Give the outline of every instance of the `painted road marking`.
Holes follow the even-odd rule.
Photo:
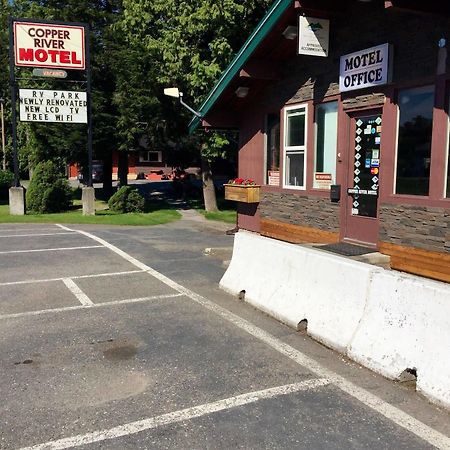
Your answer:
[[[108,273],[104,273],[85,275],[79,275],[67,277],[62,277],[46,279],[34,279],[26,280],[11,282],[4,282],[0,283],[0,287],[5,286],[17,285],[28,284],[41,283],[50,282],[61,281],[65,278],[77,279],[92,278],[112,276],[119,276],[131,274],[142,273],[147,273],[142,270],[133,270],[131,271],[116,272]]]
[[[55,233],[49,233],[29,234],[22,234],[4,235],[0,235],[0,238],[5,238],[22,237],[26,237],[45,236],[51,236],[77,234],[73,232],[57,232]]]
[[[0,254],[13,254],[26,253],[43,252],[60,251],[79,250],[86,249],[101,248],[104,246],[98,245],[96,246],[86,246],[74,247],[56,248],[40,249],[24,250],[2,251],[0,251]]]
[[[66,307],[56,308],[18,313],[0,315],[0,320],[20,318],[27,317],[38,316],[55,313],[62,313],[71,311],[82,310],[88,308],[90,309],[103,307],[139,303],[150,302],[158,300],[176,298],[184,296],[184,294],[178,293],[172,294],[163,294],[155,296],[128,299],[97,303],[86,305],[79,305]]]
[[[18,227],[14,228],[1,228],[0,226],[0,231],[3,232],[13,232],[17,231],[26,232],[31,232],[36,231],[36,228],[22,228]],[[38,228],[40,232],[41,231],[56,231],[62,227],[57,227],[55,224],[55,227],[46,227]]]
[[[229,398],[206,404],[188,408],[174,412],[133,422],[112,428],[53,441],[20,449],[24,450],[60,450],[118,438],[120,437],[127,436],[166,425],[172,424],[185,421],[226,410],[251,404],[260,401],[294,393],[319,388],[330,384],[330,381],[326,379],[314,379],[296,383],[252,392],[239,395]]]
[[[87,306],[93,306],[94,304],[90,299],[73,280],[69,278],[63,278],[62,281],[80,302],[82,305]]]
[[[362,403],[385,417],[397,425],[405,429],[438,448],[443,449],[450,449],[450,438],[432,428],[396,407],[386,402],[377,396],[347,380],[342,376],[326,368],[316,361],[289,345],[246,320],[234,314],[202,296],[182,286],[154,269],[139,261],[105,240],[85,231],[75,230],[79,233],[92,239],[108,248],[139,268],[146,271],[162,282],[236,326],[269,346],[322,378],[328,379],[342,390]],[[60,226],[68,231],[74,231],[66,227]]]

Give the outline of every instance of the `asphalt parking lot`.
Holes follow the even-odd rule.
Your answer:
[[[450,448],[450,416],[409,389],[390,382],[362,368],[220,291],[217,284],[225,269],[223,263],[230,255],[233,238],[225,235],[221,226],[205,226],[189,220],[156,227],[111,227],[11,224],[0,226],[0,396],[1,400],[0,449],[58,449],[79,447],[89,449],[223,449],[300,448],[305,449],[390,448],[401,449]]]

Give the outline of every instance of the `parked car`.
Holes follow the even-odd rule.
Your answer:
[[[95,182],[103,182],[103,163],[98,161],[94,161],[92,167],[92,181]],[[84,170],[84,169],[79,171],[77,178],[80,182],[87,182],[87,178],[85,181],[85,175],[87,175],[87,170]]]

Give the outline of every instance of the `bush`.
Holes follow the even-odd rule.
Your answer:
[[[144,212],[145,208],[145,200],[143,196],[139,193],[137,189],[130,186],[123,186],[108,200],[109,210],[122,213],[137,212]]]
[[[9,193],[8,192],[14,181],[14,174],[8,171],[0,170],[0,200],[4,200],[8,199],[9,195]]]
[[[72,192],[66,179],[60,173],[55,163],[51,161],[40,162],[36,167],[28,189],[26,195],[27,208],[31,211],[37,213],[53,213],[68,210],[72,203]]]

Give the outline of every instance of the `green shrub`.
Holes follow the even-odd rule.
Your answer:
[[[108,200],[109,210],[121,213],[138,212],[144,212],[145,208],[145,201],[144,197],[140,194],[136,188],[129,186],[123,186]]]
[[[0,200],[4,200],[8,199],[9,194],[8,192],[14,181],[14,174],[8,171],[0,170]]]
[[[69,209],[72,203],[72,193],[69,185],[67,181],[60,173],[55,163],[51,161],[40,162],[36,167],[28,189],[26,195],[27,209],[36,213],[52,213],[64,211]]]

